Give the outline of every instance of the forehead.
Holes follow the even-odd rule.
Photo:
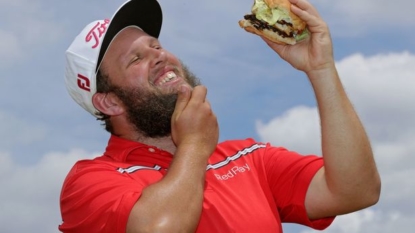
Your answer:
[[[110,44],[104,56],[102,62],[102,66],[106,63],[112,63],[116,59],[120,59],[124,55],[128,55],[133,49],[147,41],[152,40],[158,40],[150,36],[146,33],[140,29],[136,27],[127,27],[120,31],[114,38]]]
[[[149,35],[140,29],[136,27],[127,27],[120,31],[114,38],[110,44],[108,48],[107,53],[111,52],[112,51],[119,51],[117,50],[124,48],[122,47],[127,47],[127,48],[134,42],[144,37],[150,37]]]

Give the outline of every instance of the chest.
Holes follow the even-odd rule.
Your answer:
[[[264,172],[258,162],[253,160],[251,156],[216,156],[209,160],[209,164],[206,169],[205,187],[202,213],[197,231],[198,233],[213,232],[236,232],[240,233],[245,232],[270,232],[277,233],[282,232],[279,216],[271,193],[268,187]],[[168,168],[164,170],[161,166],[152,164],[151,166],[138,167],[135,169],[146,169],[146,174],[139,172],[131,174],[132,176],[137,175],[134,179],[143,181],[149,185],[162,179],[164,175],[168,172]]]
[[[207,171],[202,215],[197,232],[199,233],[208,232],[281,232],[281,228],[278,215],[271,195],[268,190],[264,189],[264,181],[260,171],[251,160],[242,158],[219,166],[213,167]]]

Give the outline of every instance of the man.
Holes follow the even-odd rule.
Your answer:
[[[344,91],[335,68],[329,31],[313,6],[305,0],[291,0],[293,12],[307,22],[311,35],[309,39],[293,46],[278,45],[267,41],[268,45],[295,68],[306,73],[315,92],[321,120],[323,157],[303,156],[285,149],[257,142],[251,139],[228,141],[218,144],[218,127],[217,120],[206,97],[207,91],[175,56],[165,50],[157,39],[161,28],[161,9],[156,0],[130,0],[120,7],[111,20],[96,21],[87,26],[75,40],[67,52],[66,84],[71,95],[82,107],[104,122],[106,129],[112,134],[104,155],[91,160],[78,161],[66,177],[61,194],[61,209],[63,222],[58,228],[63,232],[120,232],[282,232],[281,222],[294,222],[322,230],[331,224],[335,216],[359,210],[375,204],[378,200],[380,191],[380,181],[368,139],[361,123]]]

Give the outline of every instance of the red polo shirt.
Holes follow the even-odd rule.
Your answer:
[[[250,138],[246,140],[228,141],[219,144],[208,162],[202,215],[197,229],[197,233],[212,232],[258,232],[265,233],[270,232],[277,233],[282,232],[281,222],[289,222],[302,224],[317,229],[324,229],[332,222],[333,218],[310,221],[307,216],[304,204],[306,192],[312,177],[323,164],[322,158],[315,156],[303,156],[285,149],[256,142]],[[160,180],[165,175],[172,160],[172,155],[155,147],[111,136],[105,154],[92,160],[78,161],[71,170],[64,181],[60,200],[63,223],[59,226],[59,230],[66,233],[125,233],[129,214],[133,206],[139,198],[144,188]]]

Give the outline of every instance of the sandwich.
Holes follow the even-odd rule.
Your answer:
[[[255,0],[253,7],[252,5],[251,14],[244,15],[244,19],[239,21],[240,27],[251,33],[264,37],[276,43],[293,45],[309,36],[309,32],[306,27],[307,26],[305,22],[290,11],[291,3],[287,0]]]

